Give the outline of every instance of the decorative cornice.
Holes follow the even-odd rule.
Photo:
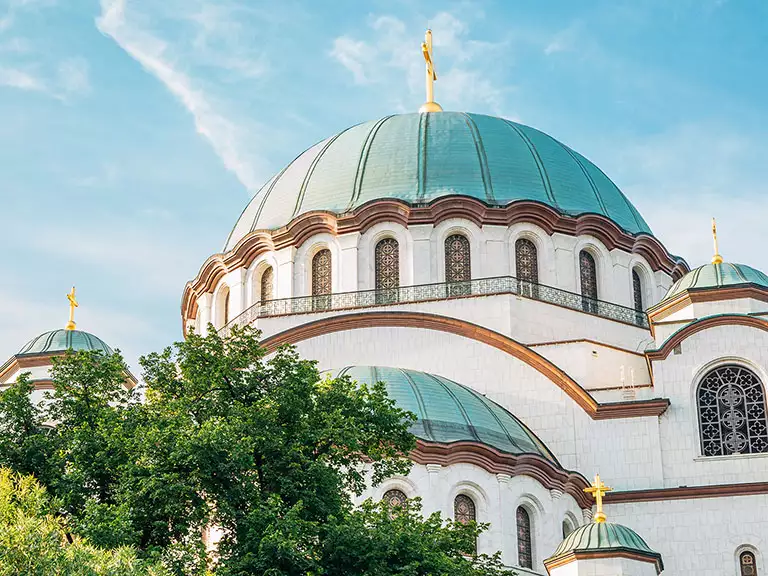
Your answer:
[[[650,350],[646,352],[647,357],[652,361],[658,361],[666,359],[676,346],[689,337],[701,331],[718,326],[737,325],[751,327],[764,331],[768,331],[768,321],[754,316],[738,314],[721,314],[723,315],[710,316],[694,321],[673,333],[662,345],[661,347],[655,350]]]
[[[651,563],[655,565],[658,575],[663,571],[663,563],[660,554],[644,554],[634,550],[623,548],[614,548],[612,549],[589,551],[573,551],[561,556],[550,558],[544,561],[545,567],[549,573],[554,569],[578,560],[588,560],[610,558],[624,558],[636,561]]]
[[[502,207],[490,206],[474,198],[459,196],[441,197],[426,206],[413,206],[401,200],[391,199],[377,199],[364,204],[352,212],[339,215],[323,211],[308,212],[299,216],[284,227],[273,231],[265,230],[252,231],[239,240],[230,251],[213,255],[206,260],[195,278],[185,286],[181,305],[182,317],[185,321],[196,314],[196,299],[204,293],[212,291],[223,275],[237,268],[249,266],[260,254],[290,246],[298,247],[313,235],[321,233],[336,235],[365,231],[380,222],[395,222],[407,227],[422,224],[436,224],[449,218],[464,218],[480,226],[489,225],[508,226],[521,222],[534,223],[551,235],[555,232],[572,236],[589,235],[598,239],[610,250],[617,248],[640,255],[646,260],[654,271],[662,270],[677,280],[689,270],[684,261],[671,255],[655,237],[643,234],[635,236],[624,231],[608,218],[598,214],[564,215],[544,204],[528,200],[514,202]]]
[[[673,488],[665,488],[608,492],[604,497],[605,502],[609,504],[630,503],[690,499],[731,497],[740,496],[768,494],[768,482],[757,482],[753,483],[728,484],[697,486],[684,486]]]
[[[54,357],[60,357],[65,355],[67,351],[58,351],[33,354],[17,355],[10,358],[0,369],[0,381],[4,381],[11,373],[34,367],[48,366],[52,365]],[[134,375],[128,370],[124,371],[126,379],[124,384],[125,388],[129,390],[135,387],[138,381]],[[46,385],[50,384],[50,388],[46,387],[45,389],[52,389],[53,385],[52,381],[47,379],[41,379],[33,381],[37,390],[38,388],[37,384]]]
[[[643,357],[646,355],[642,352],[639,352],[590,339],[586,338],[582,338],[578,339],[574,339],[553,341],[546,341],[529,344],[527,345],[532,348],[548,346],[566,345],[571,344],[584,343],[593,344],[593,345],[637,356]]]
[[[410,454],[409,458],[418,464],[426,465],[437,464],[444,466],[462,463],[475,465],[492,474],[504,474],[511,476],[525,475],[536,480],[549,491],[555,489],[571,495],[577,502],[581,508],[591,508],[593,501],[592,497],[584,492],[584,488],[589,487],[589,483],[580,473],[564,470],[541,456],[530,454],[515,455],[503,452],[487,445],[475,442],[457,442],[449,444],[441,444],[417,440],[417,446]]]
[[[669,300],[663,300],[658,304],[648,309],[649,319],[653,322],[659,321],[695,303],[713,302],[748,298],[768,303],[768,289],[755,284],[742,284],[733,286],[711,288],[689,289],[682,292]]]
[[[530,348],[500,333],[466,321],[433,314],[394,311],[390,312],[372,312],[345,314],[321,319],[294,327],[264,339],[261,343],[269,354],[282,344],[294,344],[312,338],[341,331],[378,327],[397,327],[427,329],[462,336],[491,346],[520,360],[536,370],[559,387],[570,397],[592,418],[596,420],[661,415],[669,405],[668,399],[659,399],[599,404],[588,392],[557,366]]]

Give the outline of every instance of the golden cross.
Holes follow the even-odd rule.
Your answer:
[[[597,523],[602,523],[606,521],[606,516],[603,511],[603,497],[607,492],[612,491],[612,488],[606,486],[600,479],[599,474],[596,474],[594,481],[590,488],[585,488],[584,492],[588,493],[594,496],[596,503],[596,512],[593,520]]]
[[[75,296],[75,287],[73,286],[70,293],[67,294],[67,298],[69,302],[70,312],[69,316],[69,320],[65,327],[66,330],[75,330],[76,326],[74,319],[74,309],[79,306]]]
[[[723,263],[723,257],[719,254],[718,249],[718,245],[716,223],[714,216],[712,219],[712,231],[714,246],[714,254],[711,260],[712,264],[719,264]]]
[[[434,96],[433,85],[437,78],[434,66],[432,44],[432,31],[428,29],[425,35],[425,41],[421,46],[426,65],[426,101],[419,110],[419,112],[440,112],[442,109],[439,104],[434,101]]]

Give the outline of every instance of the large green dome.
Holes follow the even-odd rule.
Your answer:
[[[437,375],[405,369],[375,366],[351,366],[332,372],[336,375],[347,375],[356,381],[370,385],[379,381],[385,384],[388,394],[400,408],[414,413],[417,418],[410,430],[417,437],[426,441],[446,444],[464,441],[479,442],[511,454],[532,454],[540,456],[559,466],[555,457],[539,439],[521,422],[507,410],[467,387]]]
[[[59,329],[44,333],[30,340],[16,355],[21,356],[37,354],[49,354],[67,351],[68,350],[80,351],[84,350],[89,351],[100,351],[106,354],[112,354],[112,349],[99,338],[87,332],[76,330],[71,330]]]
[[[354,126],[310,147],[261,188],[244,211],[229,237],[225,249],[229,250],[244,236],[253,230],[280,228],[301,214],[312,211],[349,212],[374,199],[398,199],[414,205],[426,204],[443,196],[460,195],[475,198],[493,206],[504,206],[519,200],[538,201],[566,215],[593,213],[603,215],[631,234],[651,233],[648,225],[614,183],[594,164],[576,152],[543,132],[502,118],[457,112],[397,114]]]
[[[707,290],[742,285],[752,285],[768,289],[768,275],[756,269],[746,265],[723,262],[718,264],[707,264],[690,271],[672,285],[662,301],[671,299],[688,290]]]

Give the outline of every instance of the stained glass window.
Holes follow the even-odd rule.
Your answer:
[[[326,309],[330,307],[330,295],[332,291],[332,258],[330,250],[326,249],[322,249],[313,256],[312,263],[312,283],[313,309],[318,310]]]
[[[407,501],[407,496],[403,491],[396,489],[391,489],[384,493],[383,500],[387,503],[389,507],[394,508],[398,507],[400,508],[406,505]]]
[[[515,252],[516,274],[518,281],[520,294],[534,298],[538,296],[538,271],[537,250],[535,245],[530,239],[520,238],[515,242]]]
[[[757,576],[757,569],[755,556],[752,552],[746,551],[741,553],[739,558],[740,562],[741,576]]]
[[[454,296],[467,295],[471,293],[471,266],[470,245],[468,239],[464,236],[460,234],[454,234],[445,239],[445,277],[448,284],[449,295]]]
[[[596,266],[594,258],[588,251],[582,250],[579,255],[580,275],[580,283],[582,298],[582,307],[584,311],[592,313],[597,313],[597,300],[598,296],[597,283]]]
[[[765,394],[761,381],[753,372],[742,366],[736,365],[726,365],[714,369],[705,376],[699,385],[697,395],[702,451],[703,456],[715,456],[735,454],[768,453],[768,420],[766,416]]]
[[[263,305],[267,301],[273,299],[273,289],[274,273],[272,267],[268,267],[261,275],[260,286],[260,301]]]
[[[475,505],[472,499],[464,494],[459,494],[454,501],[454,520],[461,523],[466,524],[473,521],[476,521],[476,510]]]
[[[517,531],[518,555],[518,565],[525,568],[533,568],[533,563],[531,532],[531,524],[530,517],[525,507],[519,506],[516,513]]]
[[[642,290],[642,284],[641,279],[639,274],[635,269],[632,272],[633,291],[634,309],[637,311],[643,311],[644,309]]]
[[[377,303],[388,303],[397,301],[397,290],[399,286],[399,243],[393,238],[385,238],[377,243],[375,249],[375,277],[376,297]]]

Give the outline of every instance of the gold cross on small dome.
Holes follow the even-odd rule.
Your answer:
[[[596,474],[593,484],[589,488],[585,488],[584,492],[588,493],[594,496],[596,504],[596,512],[593,520],[597,523],[602,523],[606,521],[606,516],[603,510],[603,497],[607,492],[612,491],[612,488],[606,486],[601,480],[599,474]]]
[[[712,264],[719,264],[723,263],[723,259],[719,253],[718,248],[718,241],[717,236],[716,221],[714,217],[712,219],[712,231],[714,246],[714,254],[711,260]]]
[[[69,320],[65,327],[66,330],[75,330],[76,326],[74,319],[74,309],[79,306],[75,296],[75,287],[73,286],[71,290],[67,295],[67,298],[69,302],[70,311]]]
[[[422,52],[426,65],[426,102],[420,107],[419,112],[442,112],[441,106],[434,101],[434,83],[437,79],[437,75],[434,66],[432,44],[432,31],[428,29],[425,35],[425,41],[421,46]]]

